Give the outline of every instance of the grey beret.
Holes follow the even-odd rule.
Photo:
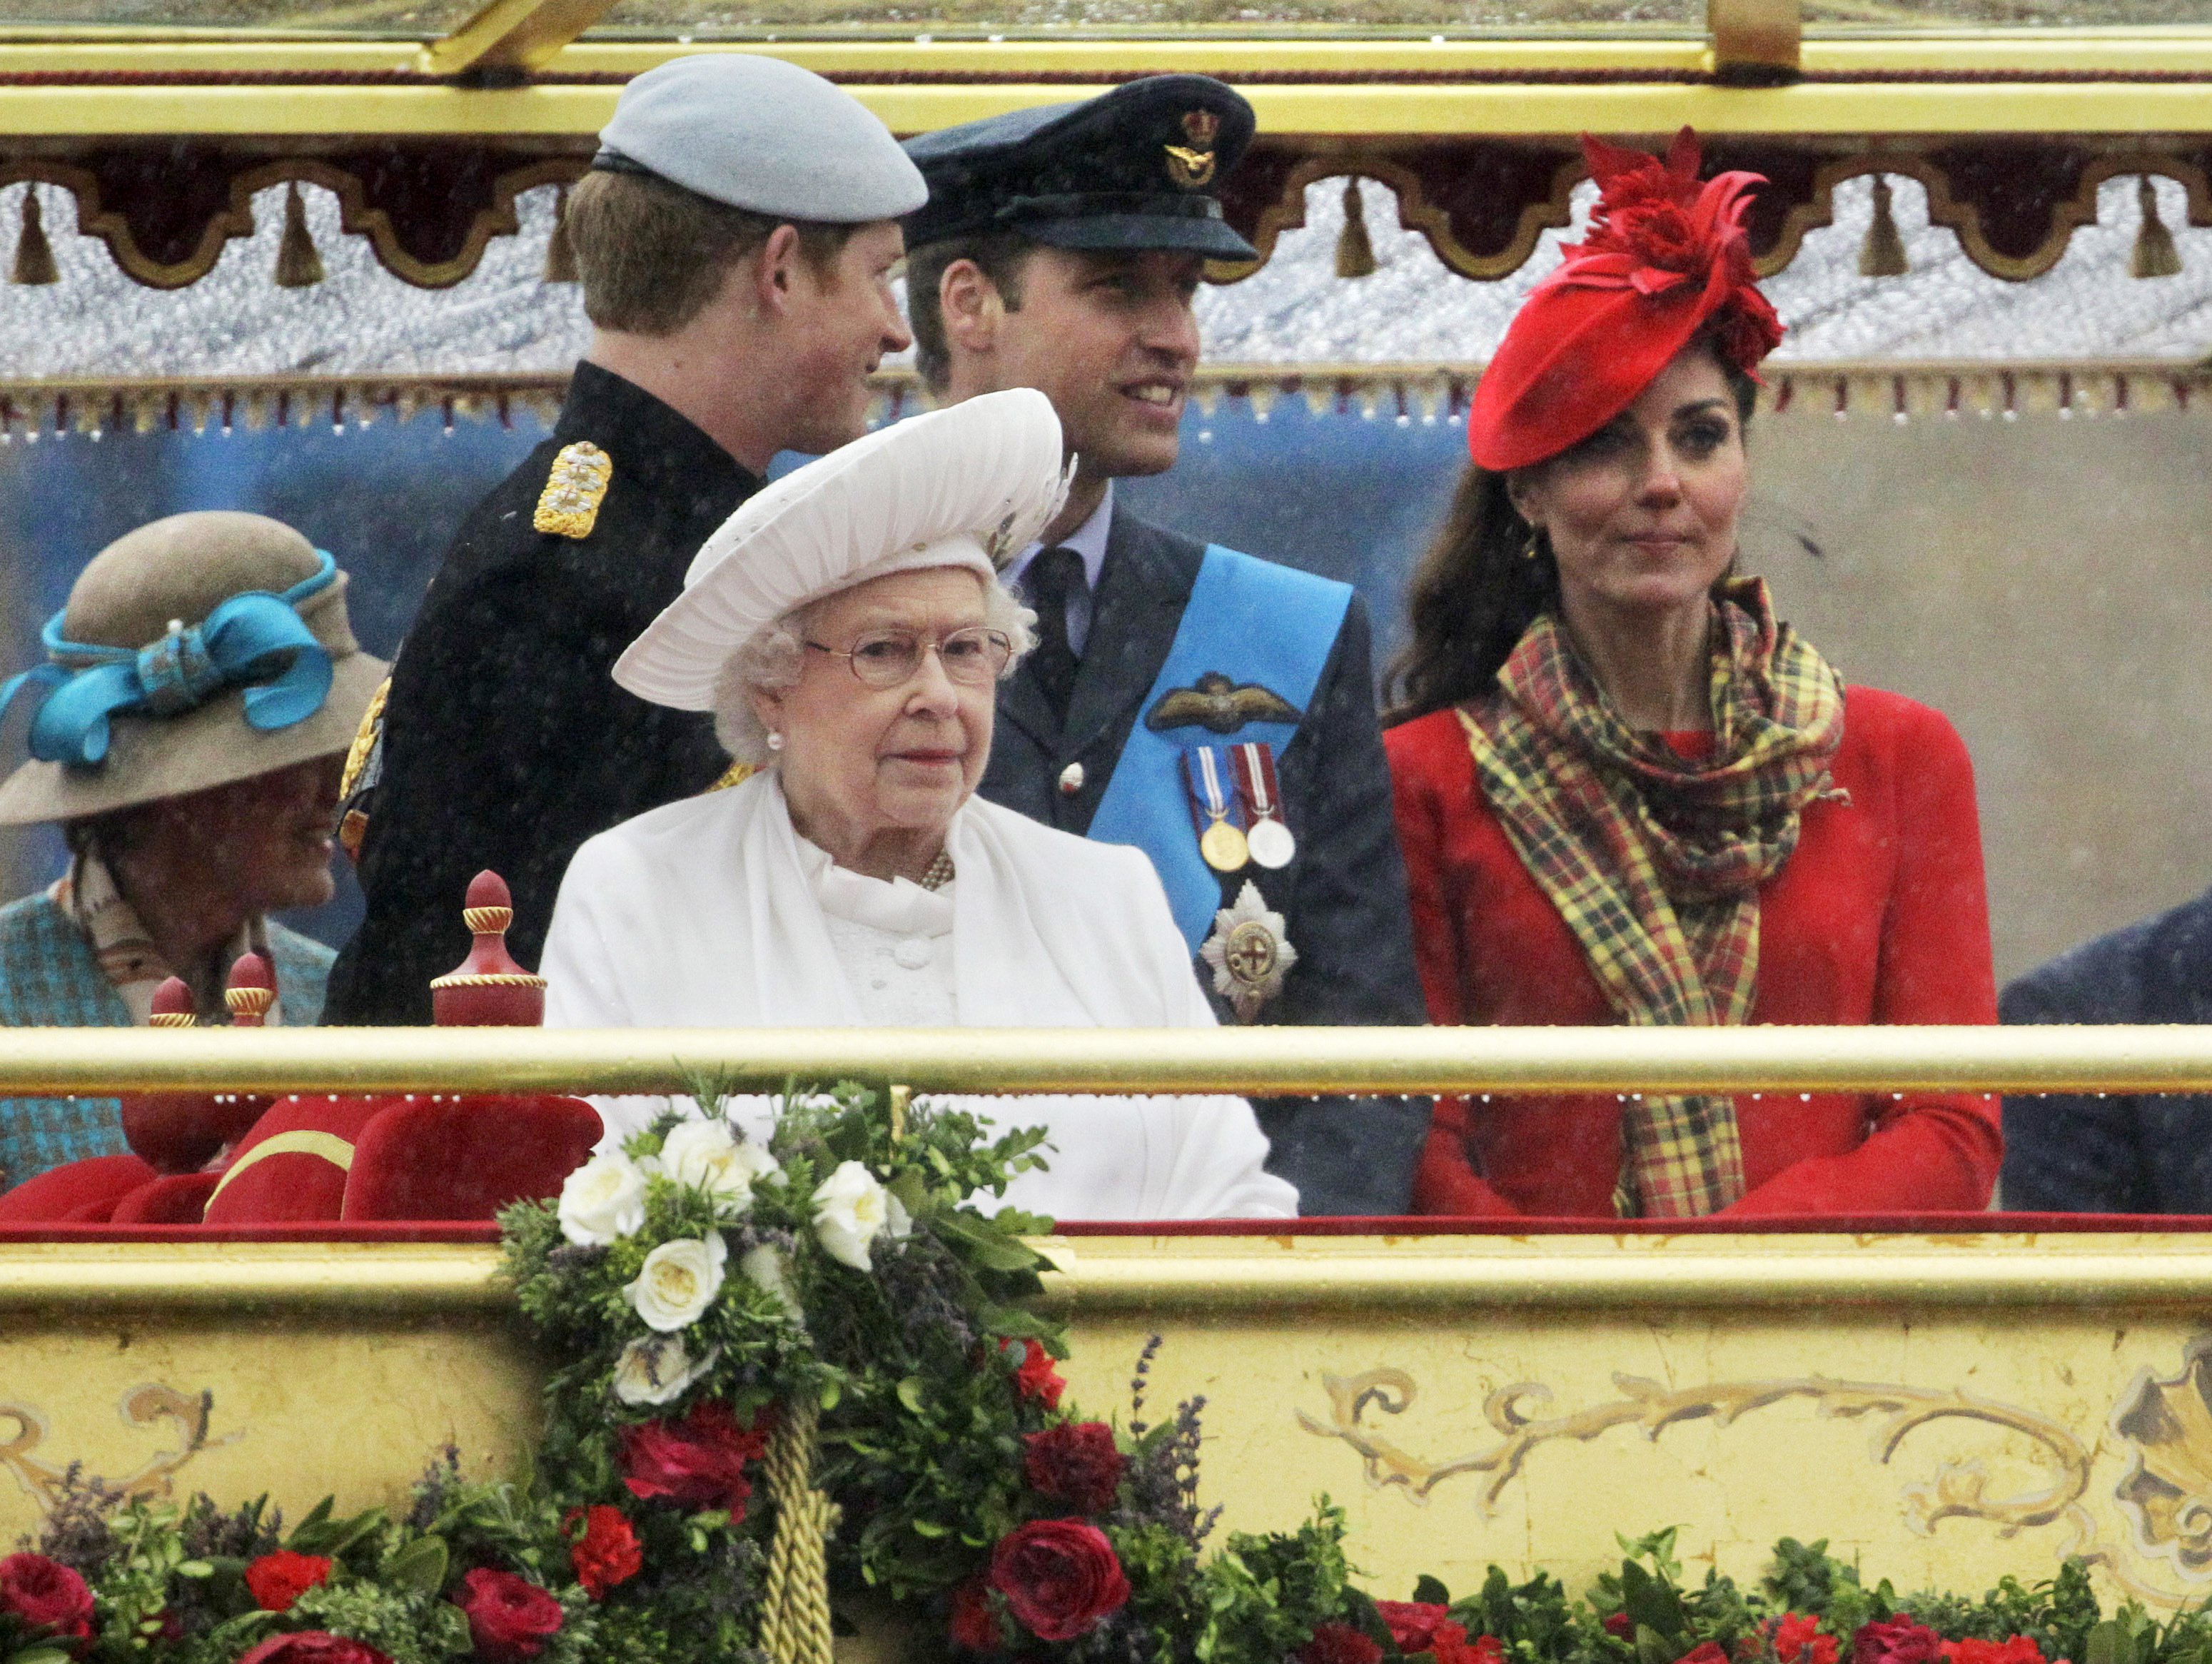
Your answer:
[[[632,78],[619,98],[613,118],[602,132],[595,168],[650,173],[726,205],[778,217],[849,225],[898,217],[921,207],[929,194],[920,172],[878,118],[848,94],[812,72],[776,58],[744,53],[694,55],[669,61]]]

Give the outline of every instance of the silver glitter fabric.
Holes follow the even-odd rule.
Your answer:
[[[383,270],[365,240],[340,232],[336,198],[314,185],[302,186],[309,224],[329,276],[319,286],[283,290],[271,282],[283,216],[282,186],[255,197],[256,234],[233,241],[209,277],[177,292],[148,289],[123,275],[100,241],[75,234],[74,200],[59,189],[23,185],[0,191],[0,270],[5,270],[25,190],[38,189],[62,281],[0,293],[0,359],[14,378],[561,373],[573,363],[590,337],[577,286],[542,281],[555,192],[544,187],[520,198],[521,233],[493,239],[476,273],[445,290],[418,289]],[[1861,278],[1856,259],[1871,215],[1871,179],[1851,179],[1836,191],[1836,224],[1808,233],[1796,260],[1765,286],[1790,329],[1781,361],[2196,360],[2212,349],[2212,230],[2188,228],[2181,185],[2158,179],[2160,209],[2185,263],[2179,276],[2136,281],[2127,269],[2138,222],[2134,179],[2113,179],[2100,193],[2100,224],[2079,229],[2053,271],[2024,284],[1995,279],[1972,265],[1949,230],[1928,226],[1922,188],[1895,177],[1893,205],[1912,269],[1901,277]],[[1202,289],[1197,303],[1209,361],[1287,369],[1311,364],[1469,364],[1486,360],[1528,288],[1557,264],[1559,244],[1577,235],[1593,192],[1577,192],[1576,228],[1546,233],[1530,262],[1502,282],[1469,282],[1444,269],[1420,234],[1399,229],[1392,193],[1370,181],[1362,193],[1378,270],[1360,280],[1334,276],[1344,182],[1328,179],[1308,189],[1306,227],[1283,234],[1269,264],[1244,282]]]

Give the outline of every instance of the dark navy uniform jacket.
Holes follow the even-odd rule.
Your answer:
[[[1423,1025],[1427,1020],[1412,953],[1407,896],[1373,695],[1367,619],[1353,599],[1310,705],[1278,766],[1286,821],[1297,842],[1292,863],[1273,873],[1255,866],[1222,877],[1223,907],[1251,879],[1284,920],[1298,960],[1261,1020],[1275,1024]],[[981,795],[1063,830],[1086,834],[1124,744],[1165,660],[1202,562],[1203,544],[1139,520],[1115,507],[1088,635],[1063,732],[1026,662],[1001,686],[992,755]],[[1409,1208],[1413,1170],[1429,1126],[1425,1102],[1334,1099],[1259,1100],[1254,1105],[1273,1146],[1268,1169],[1297,1186],[1304,1214],[1401,1214]],[[1082,765],[1080,789],[1064,793],[1060,785],[1069,763]],[[1224,1000],[1215,999],[1218,1016],[1235,1021]],[[1197,966],[1210,993],[1211,969]]]
[[[535,967],[566,865],[583,841],[633,816],[706,789],[728,766],[708,715],[656,707],[617,687],[610,677],[614,659],[678,592],[697,548],[762,483],[688,419],[620,376],[580,362],[556,429],[466,519],[398,654],[385,710],[383,763],[359,860],[367,918],[331,972],[325,1023],[428,1023],[430,980],[454,968],[471,944],[460,913],[469,879],[487,867],[507,879],[516,914],[507,943],[524,965]],[[613,474],[591,533],[581,540],[533,531],[532,516],[559,450],[587,440],[611,456]]]
[[[2212,1214],[2212,1096],[2125,1095],[2008,1096],[2004,1107],[2005,1151],[2001,1195],[2008,1211]],[[2001,1020],[2008,1023],[2212,1023],[2212,891],[2171,911],[2078,947],[2008,986],[2000,1002]]]

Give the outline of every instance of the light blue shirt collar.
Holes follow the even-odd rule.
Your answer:
[[[1074,532],[1054,546],[1073,550],[1084,562],[1088,593],[1071,597],[1066,622],[1069,643],[1079,656],[1085,652],[1108,543],[1114,502],[1113,484],[1110,481],[1098,506]],[[1010,587],[1023,592],[1027,569],[1044,545],[1040,542],[1030,544],[1010,564],[1002,576]]]

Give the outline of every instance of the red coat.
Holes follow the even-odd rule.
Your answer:
[[[1993,1023],[1996,1003],[1981,849],[1970,758],[1942,714],[1897,695],[1855,686],[1847,689],[1844,737],[1832,770],[1850,804],[1815,803],[1804,811],[1798,848],[1761,890],[1760,958],[1752,1021],[1768,1024]],[[1611,1025],[1618,1022],[1569,926],[1525,869],[1480,789],[1464,729],[1448,709],[1398,726],[1385,735],[1410,890],[1416,950],[1431,1018],[1437,1024]],[[1747,1192],[1729,1213],[1839,1214],[1981,1209],[1988,1204],[2002,1156],[1997,1101],[1977,1095],[1818,1095],[1807,1102],[1793,1094],[1737,1099]],[[1417,1211],[1450,1215],[1608,1216],[1621,1157],[1619,1102],[1609,1095],[1439,1100],[1414,1189]]]

